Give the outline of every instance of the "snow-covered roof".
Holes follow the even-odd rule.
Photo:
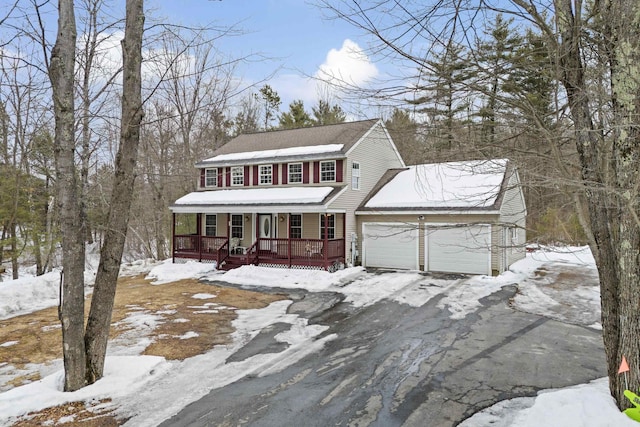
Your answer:
[[[175,211],[181,211],[181,208],[211,206],[222,206],[230,208],[234,206],[239,206],[290,205],[320,205],[333,192],[338,191],[340,187],[294,187],[272,188],[255,188],[219,190],[192,192],[178,199],[170,208]]]
[[[493,206],[499,196],[506,171],[508,161],[504,159],[497,159],[416,165],[400,171],[387,183],[382,186],[364,205],[364,209],[437,209],[450,208],[454,209],[485,208]]]
[[[195,167],[222,166],[228,166],[272,161],[315,160],[329,157],[336,158],[343,157],[376,126],[383,123],[378,119],[367,120],[293,129],[285,129],[243,134],[239,135],[216,150],[211,158],[197,163]],[[319,148],[321,145],[328,148]]]
[[[309,155],[318,154],[339,153],[345,145],[343,144],[329,144],[325,145],[294,147],[279,149],[223,154],[205,160],[201,163],[229,162],[239,160],[249,161],[262,159]]]

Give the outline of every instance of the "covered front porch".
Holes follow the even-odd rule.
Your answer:
[[[287,213],[259,212],[222,212],[173,213],[173,260],[197,260],[203,262],[215,262],[219,269],[230,269],[244,265],[278,266],[292,268],[309,268],[333,271],[342,267],[345,261],[345,212],[291,212]]]

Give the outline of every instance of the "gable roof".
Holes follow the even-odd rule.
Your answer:
[[[495,209],[500,204],[508,176],[507,172],[509,163],[507,159],[493,159],[416,165],[403,169],[394,169],[387,172],[358,209],[358,211],[387,211],[408,210],[412,211],[445,210],[478,210],[483,211]]]
[[[329,154],[333,157],[344,157],[351,147],[357,143],[375,125],[380,122],[379,118],[360,121],[311,127],[244,134],[238,136],[214,152],[212,157],[197,163],[195,167],[205,167],[211,165],[226,165],[267,161],[273,159],[281,160],[291,158],[311,157],[326,158]]]

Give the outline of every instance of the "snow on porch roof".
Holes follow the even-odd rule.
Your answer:
[[[257,188],[203,191],[190,193],[178,199],[171,207],[176,208],[194,206],[202,206],[271,205],[277,204],[282,205],[320,204],[337,188],[333,187],[287,187],[285,188]]]
[[[416,165],[401,171],[386,184],[366,202],[364,206],[365,210],[388,209],[435,209],[452,208],[456,209],[465,208],[487,208],[493,206],[500,193],[508,162],[506,159],[499,159]]]

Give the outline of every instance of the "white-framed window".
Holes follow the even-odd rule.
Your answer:
[[[289,214],[289,238],[293,238],[298,239],[302,238],[302,214]]]
[[[351,170],[352,188],[354,190],[359,190],[360,188],[360,178],[361,174],[360,163],[356,161],[352,162],[352,172]]]
[[[259,184],[262,185],[267,185],[272,184],[272,165],[260,165],[259,168]]]
[[[243,239],[243,235],[244,219],[242,214],[231,214],[231,237],[236,238]]]
[[[514,247],[518,245],[518,229],[515,227],[510,227],[510,235],[511,245]]]
[[[217,187],[218,185],[218,169],[216,168],[208,168],[210,169],[205,169],[205,187]]]
[[[208,236],[216,236],[217,234],[217,216],[214,214],[206,214],[205,217],[205,235]]]
[[[332,161],[320,161],[320,182],[335,182],[336,178],[336,163],[333,159]]]
[[[244,185],[244,167],[240,166],[238,167],[232,167],[231,170],[231,185],[234,186],[240,186]]]
[[[302,163],[289,163],[288,166],[288,183],[303,183],[303,168]]]
[[[329,213],[327,217],[328,222],[327,227],[327,239],[335,239],[335,215]],[[320,238],[323,239],[325,238],[324,234],[325,220],[325,215],[321,213],[320,218]]]

